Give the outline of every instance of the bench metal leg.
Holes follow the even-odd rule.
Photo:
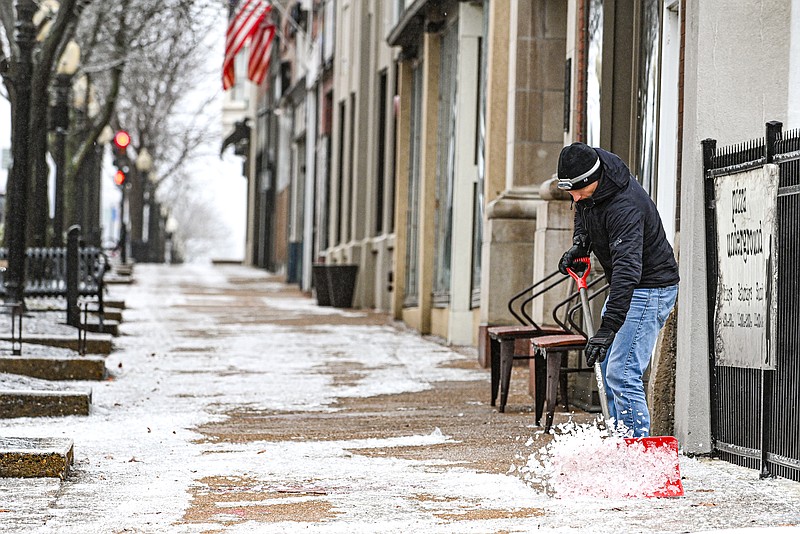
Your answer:
[[[561,372],[559,382],[560,386],[560,396],[562,404],[565,410],[569,410],[568,387],[568,376],[566,372]],[[561,365],[562,371],[568,367],[568,353],[563,353],[561,360]]]
[[[499,412],[503,413],[506,405],[510,387],[510,382],[513,364],[515,344],[515,339],[500,340],[500,399]]]
[[[534,356],[534,380],[535,388],[534,392],[535,414],[535,421],[537,426],[541,426],[541,421],[545,400],[545,395],[547,384],[547,370],[546,361],[538,349]]]
[[[22,336],[23,329],[22,322],[24,313],[22,307],[16,302],[11,309],[11,333],[12,355],[19,356],[22,354]]]
[[[544,353],[547,364],[547,378],[545,406],[546,410],[546,415],[545,432],[549,432],[552,426],[557,399],[558,388],[560,380],[561,361],[564,353],[560,351],[555,351],[548,354],[545,350]]]
[[[490,338],[490,350],[491,384],[491,406],[496,406],[500,379],[500,341]]]

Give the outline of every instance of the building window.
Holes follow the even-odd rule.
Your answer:
[[[375,214],[374,225],[375,235],[380,235],[384,229],[384,209],[386,182],[386,161],[387,157],[386,150],[387,120],[388,72],[384,69],[380,73],[379,77],[378,100],[377,104],[378,108],[378,133],[376,171]]]
[[[387,233],[393,233],[395,230],[395,189],[394,185],[396,182],[396,160],[398,136],[397,137],[398,121],[399,83],[399,63],[395,63],[394,69],[393,88],[393,95],[391,105],[392,115],[392,141],[390,176],[388,183],[388,187],[390,188],[389,197],[387,205],[388,217],[388,226]]]
[[[339,103],[339,139],[338,162],[336,182],[336,191],[334,200],[336,204],[337,215],[335,227],[336,235],[335,233],[334,245],[342,244],[342,231],[343,223],[342,219],[343,211],[343,203],[344,199],[343,194],[344,170],[345,140],[345,133],[346,104],[344,101]]]
[[[488,48],[486,44],[488,38],[490,9],[488,4],[490,0],[484,0],[483,11],[483,36],[479,41],[478,58],[479,64],[477,85],[478,97],[478,110],[477,117],[475,162],[477,166],[477,178],[474,185],[473,206],[472,262],[470,307],[475,308],[480,306],[480,292],[482,265],[482,241],[484,206],[485,160],[486,134],[485,128],[486,120],[486,72]]]
[[[335,41],[335,5],[334,0],[326,0],[324,7],[323,40],[323,57],[325,64],[333,60]]]
[[[333,115],[334,111],[333,92],[328,90],[324,95],[321,119],[321,145],[323,149],[318,152],[318,165],[320,183],[322,187],[320,214],[322,214],[318,231],[319,237],[319,250],[328,249],[330,238],[328,233],[330,224],[329,217],[331,206],[332,178],[333,174],[329,166],[331,151]]]
[[[636,172],[638,179],[646,191],[652,196],[656,194],[657,166],[658,97],[660,55],[659,51],[661,22],[660,15],[660,2],[656,0],[647,0],[642,3],[639,28],[640,36],[637,101],[638,139],[637,147],[638,161]]]
[[[248,66],[249,50],[245,49],[234,58],[235,82],[231,90],[231,100],[241,103],[245,107],[249,107],[248,91],[248,81],[246,76],[248,71]]]
[[[455,146],[458,46],[458,28],[457,19],[449,24],[441,38],[441,65],[439,89],[439,112],[435,222],[436,239],[435,244],[434,305],[446,306],[450,300],[453,193],[455,166]]]
[[[586,87],[586,144],[593,146],[600,146],[601,142],[600,137],[602,70],[603,42],[603,0],[589,0],[587,39],[587,46],[588,52],[586,72],[587,72]]]
[[[347,192],[349,199],[347,209],[346,226],[344,230],[344,238],[345,242],[349,242],[355,236],[352,232],[354,211],[357,205],[356,200],[357,196],[355,191],[357,167],[354,160],[355,152],[355,134],[356,126],[355,122],[356,116],[356,98],[355,93],[351,93],[350,104],[349,146],[349,160],[348,165],[349,169],[348,176],[348,187]]]
[[[418,305],[418,234],[420,171],[421,123],[423,80],[423,73],[422,64],[418,63],[413,70],[412,111],[410,125],[410,159],[408,189],[407,226],[406,268],[404,306],[410,307]]]
[[[392,26],[396,26],[399,22],[405,10],[405,0],[394,0],[394,18]]]

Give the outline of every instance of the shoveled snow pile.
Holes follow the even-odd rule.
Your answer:
[[[627,443],[625,439],[594,424],[580,424],[570,421],[559,426],[552,440],[529,456],[526,463],[517,469],[522,479],[531,486],[542,488],[550,495],[559,498],[591,497],[597,498],[650,497],[669,483],[677,483],[680,477],[675,468],[675,452],[663,447],[646,450],[642,442]]]

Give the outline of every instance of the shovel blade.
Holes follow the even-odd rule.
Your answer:
[[[658,498],[683,496],[684,492],[681,481],[679,462],[678,442],[676,438],[671,436],[656,436],[654,437],[632,438],[625,438],[625,443],[629,446],[642,446],[645,454],[654,454],[670,461],[671,465],[665,466],[663,484],[651,493],[649,493],[644,497]]]

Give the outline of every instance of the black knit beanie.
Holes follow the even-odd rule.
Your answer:
[[[599,180],[602,174],[602,166],[596,151],[584,143],[576,142],[563,148],[559,156],[557,173],[558,177],[558,188],[564,190],[574,190],[581,189]]]

